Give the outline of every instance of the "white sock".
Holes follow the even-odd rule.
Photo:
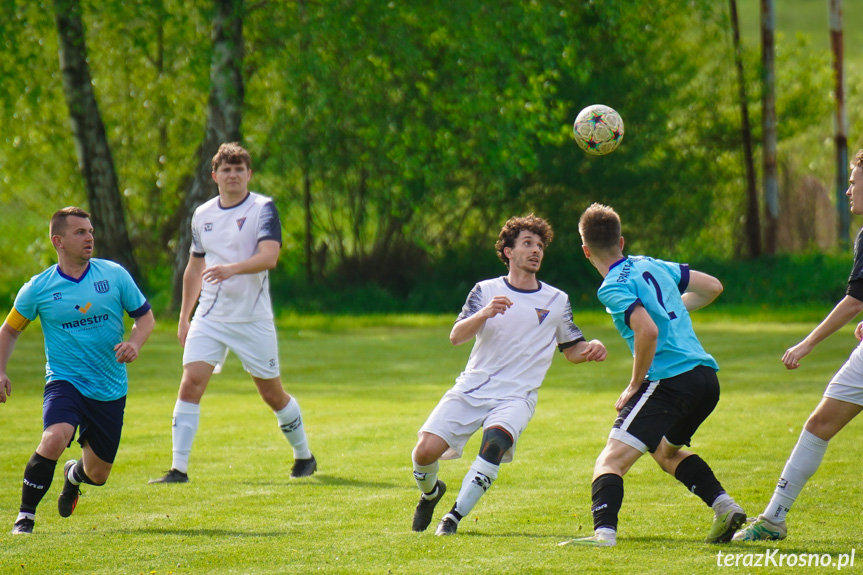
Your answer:
[[[463,517],[467,516],[479,500],[491,486],[498,474],[499,466],[491,463],[478,456],[472,465],[465,477],[458,495],[454,509],[457,513]]]
[[[419,488],[424,495],[436,496],[436,493],[432,493],[437,483],[437,476],[440,462],[436,461],[429,465],[420,465],[413,461],[414,477]]]
[[[772,497],[763,514],[765,518],[774,523],[783,523],[788,512],[808,480],[812,477],[819,467],[827,448],[829,442],[821,439],[804,429],[801,434],[783,470],[779,481]]]
[[[178,399],[173,412],[172,435],[173,457],[172,468],[187,474],[192,444],[199,425],[200,415],[200,405]]]
[[[274,412],[276,416],[280,428],[292,447],[295,459],[308,459],[312,457],[302,420],[300,408],[295,398],[291,397],[287,405],[280,410]]]
[[[725,513],[732,507],[735,505],[735,501],[726,493],[722,493],[716,498],[711,506],[717,516],[721,515]]]

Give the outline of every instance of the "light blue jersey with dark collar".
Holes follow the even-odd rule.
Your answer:
[[[141,317],[149,311],[150,306],[130,275],[124,268],[114,262],[93,258],[83,276],[76,279],[62,273],[56,264],[33,278],[20,289],[14,304],[15,310],[30,322],[39,316],[44,335],[46,360],[46,382],[61,380],[70,382],[86,397],[101,401],[110,401],[126,396],[128,385],[126,366],[116,360],[114,346],[124,340],[124,311],[134,318]]]
[[[634,333],[629,324],[631,314],[638,304],[643,306],[658,327],[657,347],[653,362],[647,374],[647,379],[656,380],[677,376],[703,364],[718,371],[718,365],[714,358],[704,350],[694,331],[689,314],[681,297],[689,282],[689,270],[688,265],[657,260],[646,256],[629,256],[613,264],[598,291],[598,297],[612,316],[614,324],[632,351],[634,347]]]

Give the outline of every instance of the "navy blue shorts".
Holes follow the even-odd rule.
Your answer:
[[[85,397],[71,383],[64,381],[52,381],[45,386],[43,405],[43,430],[57,423],[67,423],[78,429],[78,442],[82,447],[85,443],[89,444],[96,456],[108,463],[113,463],[119,447],[123,422],[126,397],[111,401],[99,401]]]
[[[654,381],[646,381],[620,412],[609,436],[642,451],[655,451],[663,437],[673,446],[689,445],[695,432],[717,405],[720,393],[718,378],[714,369],[706,366],[698,366],[692,370],[671,378]]]

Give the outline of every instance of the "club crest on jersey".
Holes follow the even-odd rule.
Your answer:
[[[239,228],[237,229],[241,231],[244,224],[247,218],[245,217],[242,218],[238,219],[237,218],[236,223]]]
[[[542,324],[545,319],[550,312],[550,310],[545,309],[535,308],[536,313],[538,318],[539,324]]]
[[[110,289],[108,280],[101,280],[94,283],[94,288],[97,293],[107,293]]]

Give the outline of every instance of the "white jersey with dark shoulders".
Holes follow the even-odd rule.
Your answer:
[[[213,198],[196,209],[192,221],[192,232],[191,257],[203,257],[207,267],[229,264],[247,260],[256,253],[259,242],[266,240],[282,241],[281,224],[274,202],[271,198],[251,191],[242,202],[229,208],[223,208],[218,197]],[[273,319],[273,314],[269,290],[268,271],[249,274],[238,274],[215,285],[203,282],[198,306],[194,318],[206,317],[210,319],[227,322],[246,322]]]
[[[553,358],[555,348],[562,350],[585,339],[580,329],[574,324],[569,297],[565,292],[539,281],[539,289],[529,291],[516,289],[503,277],[478,282],[470,293],[457,321],[470,317],[490,303],[495,296],[504,295],[514,303],[506,312],[488,319],[478,333],[466,367],[457,379],[453,389],[477,398],[527,398],[540,387]]]

